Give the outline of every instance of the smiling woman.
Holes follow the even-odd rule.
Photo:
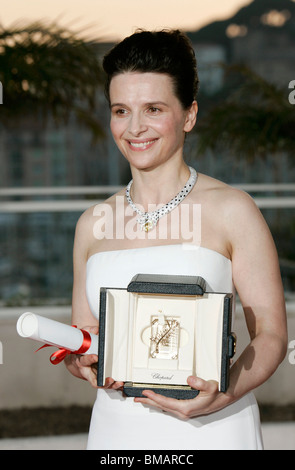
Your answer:
[[[182,153],[185,134],[193,128],[196,120],[197,105],[194,100],[190,108],[184,109],[173,91],[173,81],[167,74],[155,73],[125,72],[115,76],[112,80],[110,88],[111,113],[111,128],[113,136],[118,147],[130,164],[134,171],[138,168],[142,169],[154,167],[171,159],[178,159],[177,154]]]
[[[169,166],[176,164],[184,182],[188,174],[187,168],[182,165],[182,149],[186,132],[190,132],[196,123],[197,109],[196,98],[199,82],[194,51],[187,37],[179,31],[170,32],[166,31],[160,31],[155,34],[148,31],[139,31],[122,41],[105,56],[103,66],[107,76],[105,87],[105,93],[111,108],[111,128],[113,136],[121,152],[129,162],[133,171],[159,167],[159,163],[165,163]],[[158,204],[163,201],[163,196],[154,194],[154,198],[150,193],[146,200],[137,200],[145,207],[150,203]],[[137,190],[134,183],[133,191]]]
[[[74,248],[73,324],[84,329],[86,324],[92,333],[98,330],[100,287],[125,289],[136,274],[201,276],[206,282],[207,292],[239,293],[251,341],[231,367],[228,389],[224,392],[220,390],[217,381],[209,378],[201,367],[191,376],[187,365],[181,369],[191,390],[200,392],[189,400],[171,398],[148,389],[134,399],[122,395],[123,382],[119,381],[122,376],[112,369],[116,377],[106,377],[103,388],[99,388],[92,415],[88,444],[88,449],[236,449],[262,449],[259,411],[252,391],[271,376],[285,356],[287,343],[285,303],[277,255],[270,232],[259,210],[248,195],[206,175],[198,173],[185,162],[183,152],[185,134],[191,131],[196,123],[198,78],[193,50],[186,36],[179,31],[146,32],[141,30],[120,43],[105,57],[104,67],[107,74],[106,93],[111,109],[111,130],[115,141],[122,154],[129,162],[133,178],[126,188],[99,205],[86,210],[77,223]],[[91,367],[97,360],[97,355],[67,357],[67,367],[73,375],[87,380],[97,388],[97,378]],[[158,381],[172,368],[181,367],[180,363],[167,364],[167,359],[154,359],[152,347],[148,353],[157,364]],[[109,345],[112,353],[128,373],[128,381],[136,381],[124,358]],[[153,373],[153,366],[138,365],[147,374]],[[124,311],[122,323],[128,326],[129,313]],[[190,240],[184,237],[184,228],[190,230]],[[194,210],[199,207],[199,217],[193,217]],[[186,208],[185,217],[177,209]],[[195,337],[192,327],[187,333]],[[198,342],[209,343],[199,337]],[[195,351],[192,360],[197,361]],[[157,207],[151,212],[150,205]],[[182,307],[188,316],[187,307]],[[142,341],[143,334],[136,341]]]

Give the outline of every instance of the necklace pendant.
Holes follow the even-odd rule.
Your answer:
[[[137,221],[139,224],[142,231],[148,232],[153,229],[153,227],[157,224],[151,218],[144,216],[139,218],[138,217]]]
[[[142,226],[142,230],[146,231],[144,232],[149,232],[154,226],[153,222],[150,220],[146,220]]]

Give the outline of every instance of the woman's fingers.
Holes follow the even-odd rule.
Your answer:
[[[143,397],[139,397],[135,398],[135,402],[136,402],[155,407],[164,411],[169,412],[182,419],[186,419],[207,414],[210,407],[214,402],[219,393],[218,388],[218,383],[215,381],[208,381],[192,376],[188,378],[188,384],[193,388],[201,392],[194,399],[180,400],[163,396],[163,395],[156,393],[151,390],[143,390]]]
[[[85,355],[77,356],[76,360],[76,364],[80,371],[81,376],[86,380],[90,382],[91,385],[95,388],[97,388],[97,377],[96,372],[97,371],[93,370],[93,366],[98,360],[98,356],[93,354],[91,355]]]

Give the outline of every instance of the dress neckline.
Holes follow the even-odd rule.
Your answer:
[[[113,250],[100,251],[93,254],[89,256],[88,260],[87,258],[87,263],[93,258],[98,255],[104,255],[108,253],[112,254],[117,253],[131,252],[135,252],[139,250],[145,250],[157,248],[157,249],[171,247],[181,247],[184,251],[190,251],[189,244],[181,243],[176,244],[160,245],[155,245],[143,247]],[[195,247],[191,248],[192,251],[205,250],[221,257],[227,261],[231,263],[231,260],[224,255],[215,250],[208,248],[200,246],[193,246]],[[188,248],[186,249],[184,248],[187,244]]]

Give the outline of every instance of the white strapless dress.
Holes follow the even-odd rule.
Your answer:
[[[133,398],[123,397],[120,391],[99,389],[92,413],[87,449],[112,450],[134,449],[150,450],[263,450],[259,412],[253,392],[248,394],[235,403],[218,412],[202,417],[190,419],[185,421],[163,412],[134,402]],[[207,281],[207,291],[233,292],[231,261],[217,252],[206,248],[179,244],[103,252],[92,255],[87,262],[87,275],[86,286],[88,302],[94,316],[98,318],[99,310],[99,287],[117,287],[126,288],[132,277],[138,273],[186,275],[199,275]]]

